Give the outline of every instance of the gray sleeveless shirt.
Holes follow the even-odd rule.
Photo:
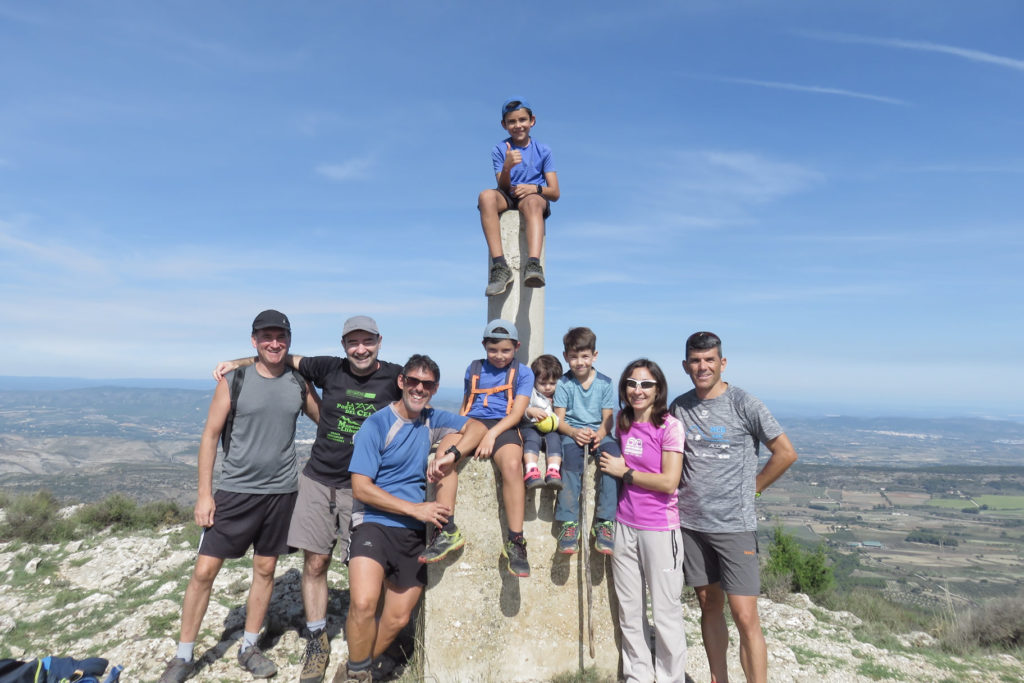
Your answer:
[[[297,491],[297,458],[294,443],[296,420],[302,406],[301,388],[292,372],[287,370],[278,378],[265,378],[252,367],[246,370],[238,398],[228,455],[222,458],[220,481],[216,489],[237,493],[278,494]],[[231,377],[224,379],[230,384]]]

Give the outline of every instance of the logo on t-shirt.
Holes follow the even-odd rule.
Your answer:
[[[641,438],[637,437],[628,437],[624,446],[624,454],[639,456],[642,455],[643,449],[643,442]]]

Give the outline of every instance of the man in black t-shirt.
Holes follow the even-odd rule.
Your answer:
[[[300,683],[321,683],[326,672],[330,651],[326,628],[328,594],[327,573],[337,540],[341,541],[340,558],[347,560],[352,506],[352,494],[349,467],[353,450],[353,438],[366,417],[401,397],[396,381],[402,366],[377,359],[382,339],[376,322],[368,316],[355,316],[345,321],[341,340],[346,358],[328,356],[304,357],[290,354],[285,361],[322,391],[320,418],[310,459],[299,478],[299,491],[288,535],[288,545],[305,551],[301,586],[309,638],[304,657]],[[220,363],[213,374],[217,379],[230,370],[252,362],[251,358]]]

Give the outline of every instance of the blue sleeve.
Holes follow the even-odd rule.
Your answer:
[[[349,468],[350,473],[360,474],[375,479],[379,471],[384,443],[384,431],[381,427],[385,421],[381,419],[374,419],[382,413],[376,413],[365,420],[354,436],[353,453]]]
[[[495,175],[500,174],[501,171],[504,164],[506,151],[505,141],[500,142],[492,150],[491,157]]]
[[[431,445],[438,443],[445,435],[460,431],[469,418],[443,410],[432,409],[430,417],[430,437]]]
[[[520,362],[517,374],[518,378],[516,385],[515,396],[525,395],[529,397],[532,391],[535,380],[534,374],[530,367]]]
[[[560,379],[558,381],[553,399],[553,406],[565,408],[568,406],[569,396],[568,382],[564,379]]]
[[[541,173],[556,172],[555,165],[550,147],[544,145],[544,152],[541,159],[540,168]]]
[[[615,387],[613,383],[607,378],[603,383],[605,387],[602,403],[602,409],[611,409],[614,411],[618,406]]]

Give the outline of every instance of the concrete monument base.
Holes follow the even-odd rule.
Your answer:
[[[586,537],[592,581],[593,656],[589,644],[587,587],[582,554],[566,555],[556,553],[558,524],[553,521],[554,492],[545,488],[527,492],[525,530],[532,576],[518,579],[510,574],[501,550],[507,530],[501,510],[500,477],[490,460],[467,462],[460,473],[456,520],[466,538],[466,547],[429,568],[429,585],[423,601],[420,656],[426,681],[549,681],[557,674],[593,667],[609,677],[617,677],[620,668],[610,556],[594,553]],[[588,519],[582,528],[589,529],[593,511],[593,464],[589,465],[586,477]]]

